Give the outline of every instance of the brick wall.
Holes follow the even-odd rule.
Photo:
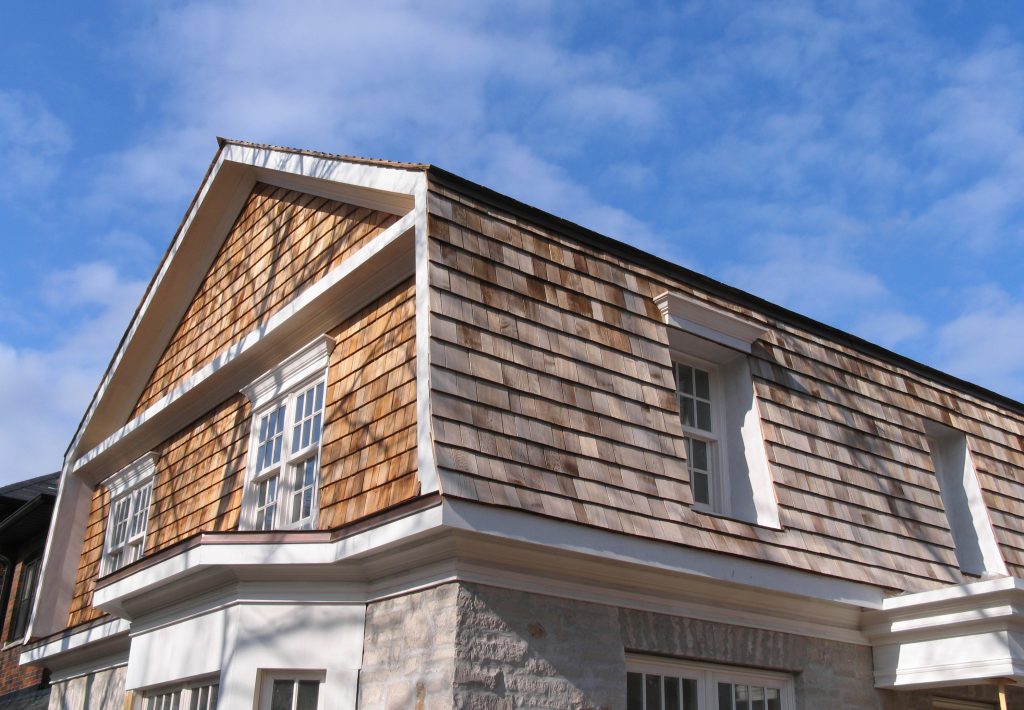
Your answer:
[[[0,651],[0,695],[21,689],[39,686],[45,682],[45,675],[42,669],[18,665],[18,659],[22,648],[20,644]],[[19,588],[23,563],[19,562],[15,567],[13,578],[14,582],[8,594],[6,607],[3,616],[2,643],[7,645],[11,628],[14,604]]]

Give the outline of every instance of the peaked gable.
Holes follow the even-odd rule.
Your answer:
[[[299,292],[322,277],[361,246],[397,221],[395,215],[257,182],[153,372],[131,415],[135,417],[159,399],[192,372],[208,363],[223,349],[263,323]]]

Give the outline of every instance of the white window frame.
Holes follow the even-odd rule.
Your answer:
[[[781,529],[778,504],[771,476],[749,361],[753,343],[765,334],[766,327],[742,319],[696,297],[667,292],[654,298],[668,328],[666,332],[675,380],[677,362],[704,370],[711,376],[713,426],[717,427],[716,444],[711,466],[717,466],[710,491],[710,504],[694,503],[695,509],[775,529]],[[705,432],[687,427],[681,432],[685,436],[709,440]],[[680,387],[676,382],[677,398]]]
[[[675,352],[672,354],[673,366],[673,375],[676,380],[676,395],[678,404],[681,397],[690,397],[697,401],[696,391],[693,395],[684,395],[678,376],[678,366],[685,366],[706,372],[709,380],[709,401],[711,409],[711,421],[712,431],[706,431],[695,426],[688,426],[683,422],[681,409],[680,420],[684,435],[689,439],[701,440],[708,444],[709,501],[705,503],[697,502],[693,480],[693,472],[690,445],[687,449],[687,457],[691,480],[691,489],[694,493],[694,507],[700,510],[726,515],[730,514],[728,478],[723,460],[723,452],[727,450],[729,443],[724,416],[725,403],[722,394],[718,368],[715,364],[679,353]]]
[[[327,409],[328,368],[329,358],[335,343],[329,336],[324,334],[288,357],[278,366],[262,375],[242,390],[252,404],[252,420],[240,528],[244,530],[285,530],[308,529],[315,526],[319,511],[320,461],[323,427]],[[323,385],[323,401],[321,411],[321,428],[316,437],[316,443],[300,450],[293,451],[292,433],[297,399],[309,389]],[[283,406],[284,412],[280,461],[257,472],[261,418]],[[297,466],[312,457],[316,473],[313,485],[310,516],[291,523],[290,513],[293,494],[302,489],[295,484],[299,473]],[[269,529],[261,526],[259,516],[259,485],[276,478],[276,505],[273,523]]]
[[[152,501],[153,482],[158,455],[151,451],[101,483],[109,492],[109,505],[105,531],[101,575],[107,575],[140,559],[145,554],[145,544]],[[115,518],[120,509],[125,509],[127,516],[124,523],[126,527],[123,540],[117,540]],[[137,524],[141,517],[141,525]]]
[[[193,710],[192,705],[193,699],[201,702],[203,689],[207,691],[205,705],[198,705],[194,710],[215,710],[220,698],[219,689],[219,678],[215,676],[182,683],[160,686],[143,690],[136,694],[136,699],[133,710]],[[161,702],[162,698],[175,695],[179,696],[175,702],[172,696]],[[210,697],[210,691],[213,691],[212,703]]]
[[[258,685],[259,691],[257,710],[270,710],[271,706],[273,682],[283,680],[295,682],[312,680],[320,683],[317,695],[317,710],[323,710],[325,703],[325,692],[326,671],[322,669],[260,669],[258,673],[259,679]],[[297,701],[297,693],[293,693],[293,710]]]
[[[723,682],[735,685],[748,685],[760,687],[777,688],[780,692],[780,704],[782,710],[796,710],[794,678],[788,674],[734,666],[677,660],[655,659],[626,653],[626,664],[627,672],[692,679],[697,682],[698,710],[732,710],[732,708],[720,708],[718,702],[718,683]]]

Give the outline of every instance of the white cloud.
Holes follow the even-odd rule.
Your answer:
[[[52,181],[58,173],[58,162],[70,145],[70,137],[68,129],[55,115],[50,112],[39,97],[32,94],[0,90],[0,160],[5,166],[4,180],[0,180],[0,197],[8,197],[17,194],[23,197],[29,192],[44,187]]]
[[[19,480],[58,469],[65,449],[138,302],[144,287],[142,282],[124,278],[108,263],[94,262],[51,274],[41,289],[39,301],[50,309],[41,315],[52,323],[57,339],[51,345],[28,347],[0,341],[0,410],[3,414],[0,430],[0,457],[5,461],[2,482]]]

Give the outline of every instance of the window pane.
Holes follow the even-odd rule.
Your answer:
[[[318,457],[314,456],[297,465],[295,469],[295,480],[291,506],[290,523],[296,523],[311,517],[313,512],[313,503],[317,482]]]
[[[692,439],[692,464],[693,468],[702,471],[708,471],[709,452],[708,451],[709,447],[707,442],[696,439]]]
[[[283,436],[283,429],[285,410],[282,405],[261,417],[259,429],[259,444],[257,450],[256,469],[257,473],[264,470],[280,461]]]
[[[734,690],[735,704],[736,710],[750,710],[748,687],[744,685],[736,685]]]
[[[726,683],[719,683],[718,688],[719,710],[734,710],[733,699],[733,688],[732,684]]]
[[[123,545],[127,537],[128,524],[130,508],[130,496],[126,496],[119,499],[114,503],[113,510],[111,517],[111,535],[110,540],[112,549]]]
[[[696,425],[700,430],[711,432],[712,430],[711,408],[709,403],[701,401],[696,401]]]
[[[298,681],[298,693],[296,706],[296,710],[316,710],[317,707],[318,693],[320,682],[311,680]]]
[[[664,677],[664,710],[681,710],[680,689],[680,678]]]
[[[750,686],[749,691],[749,701],[751,710],[765,710],[765,688]]]
[[[278,483],[276,476],[260,482],[256,484],[255,524],[257,529],[266,530],[275,528],[275,520]]]
[[[694,395],[693,380],[693,367],[681,364],[677,364],[677,387],[678,391],[689,395]]]
[[[324,385],[322,382],[309,388],[299,395],[296,400],[292,440],[293,454],[318,443],[320,439],[320,431],[322,420],[321,413],[323,401],[323,389]]]
[[[626,710],[644,710],[643,705],[643,678],[642,674],[630,671],[627,675],[627,703]]]
[[[662,710],[661,701],[661,688],[662,678],[658,675],[645,675],[645,689],[646,703],[645,710]]]
[[[782,707],[780,693],[779,689],[775,688],[767,688],[765,693],[767,710],[781,710]]]
[[[694,400],[686,397],[680,396],[679,400],[680,406],[680,415],[683,426],[692,427],[696,426],[695,409]]]
[[[708,475],[701,473],[695,471],[692,475],[692,491],[695,502],[702,504],[710,504],[710,496]]]
[[[697,397],[704,399],[710,399],[709,374],[706,372],[698,369],[694,369],[695,381],[695,393]]]
[[[274,680],[272,685],[271,710],[292,710],[292,700],[294,689],[294,681],[290,680]]]
[[[682,710],[699,710],[697,696],[697,681],[693,679],[683,679],[683,697]]]

